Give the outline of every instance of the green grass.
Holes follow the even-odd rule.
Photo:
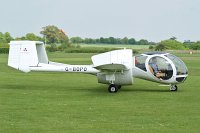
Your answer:
[[[75,133],[79,132],[84,133],[120,133],[124,132],[137,133],[148,133],[163,132],[170,133],[174,132],[179,133],[198,133],[200,130],[200,91],[199,87],[200,75],[200,55],[181,55],[181,57],[186,63],[190,72],[188,78],[184,84],[179,84],[179,92],[170,92],[168,87],[162,87],[155,83],[150,82],[138,79],[134,80],[135,84],[131,86],[124,86],[117,94],[111,94],[107,92],[107,85],[98,84],[95,76],[89,75],[69,73],[61,73],[39,72],[23,73],[8,67],[7,64],[7,54],[0,54],[0,133],[44,133],[49,132],[56,133]],[[82,64],[91,64],[91,60],[90,57],[94,54],[70,54],[56,52],[58,53],[49,53],[49,57],[51,61],[56,61],[65,63]]]

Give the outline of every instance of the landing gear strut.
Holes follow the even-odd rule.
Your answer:
[[[175,85],[171,85],[170,87],[170,91],[177,91],[178,89],[179,88]]]
[[[110,86],[109,84],[108,91],[111,93],[116,93],[118,90],[119,89],[121,88],[121,85],[119,85],[111,84]]]

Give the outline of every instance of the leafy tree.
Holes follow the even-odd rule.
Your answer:
[[[106,44],[110,44],[110,39],[108,38],[104,38],[104,43]]]
[[[100,39],[98,38],[96,39],[95,40],[96,43],[100,43]]]
[[[47,43],[51,44],[54,43],[58,43],[58,39],[57,35],[59,31],[59,29],[55,26],[50,26],[52,25],[44,27],[43,26],[43,30],[39,33],[43,34],[47,41]]]
[[[133,38],[129,39],[128,40],[128,44],[136,44],[136,40]]]
[[[67,44],[69,43],[69,39],[65,32],[61,29],[60,28],[58,35],[59,43],[64,44],[62,43]]]
[[[21,36],[23,37],[16,37],[15,40],[27,40],[25,36]]]
[[[58,50],[58,49],[56,45],[57,44],[51,44],[50,47],[46,48],[49,50],[47,51],[54,52]]]
[[[0,33],[0,42],[3,43],[5,42],[4,35],[1,31]]]
[[[120,38],[116,38],[116,44],[121,44],[122,43]]]
[[[83,41],[87,44],[95,44],[96,43],[95,40],[94,40],[91,38],[85,38],[85,41]]]
[[[102,37],[100,37],[100,43],[105,43],[105,39]]]
[[[66,43],[66,45],[69,41],[68,37],[64,32],[64,31],[53,25],[48,25],[50,26],[43,27],[43,29],[40,33],[46,38],[47,42],[47,43],[51,44],[56,43]]]
[[[155,50],[158,51],[162,51],[166,50],[166,48],[164,44],[160,43],[159,44],[155,46]],[[149,48],[150,50],[150,47]]]
[[[28,40],[37,41],[42,41],[42,38],[38,36],[37,36],[33,33],[27,33],[25,37],[27,41]]]
[[[153,50],[154,48],[151,44],[149,47],[150,50]]]
[[[129,38],[125,37],[121,40],[122,44],[128,44],[128,39]]]
[[[193,49],[193,45],[197,42],[192,42],[189,40],[187,40],[183,42],[183,45],[188,48],[191,49]]]
[[[163,44],[167,50],[168,49],[181,50],[183,50],[187,48],[180,42],[176,40],[168,39],[170,40],[165,40],[160,42],[160,44]]]
[[[172,40],[176,40],[177,38],[173,36],[169,39]]]
[[[12,39],[13,41],[13,39],[9,32],[5,32],[7,33],[4,33],[4,39],[6,43],[9,43]]]
[[[111,44],[116,44],[116,39],[113,37],[109,37],[108,39],[108,43]]]
[[[25,40],[38,41],[44,41],[44,39],[42,37],[38,36],[33,33],[28,33],[24,36],[15,38],[15,40]]]
[[[156,43],[154,42],[148,42],[149,45],[156,45]]]
[[[13,41],[13,39],[9,32],[5,32],[5,33],[0,32],[0,43],[9,43],[12,39]]]
[[[83,39],[80,37],[73,37],[69,39],[71,40],[70,41],[73,43],[83,43]]]
[[[147,40],[143,39],[140,40],[136,43],[139,45],[148,45],[149,43]]]
[[[191,44],[190,49],[196,50],[200,50],[200,41],[196,41],[198,42]]]

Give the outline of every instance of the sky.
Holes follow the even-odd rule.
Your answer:
[[[137,40],[144,39],[155,42],[171,38],[172,36],[176,37],[179,41],[183,41],[187,40],[196,41],[200,40],[200,0],[0,0],[1,13],[0,22],[0,32],[10,32],[13,37],[21,37],[28,33],[33,33],[39,36],[43,26],[54,25],[66,32],[69,37],[79,36],[83,38],[117,37],[121,38],[125,37],[134,38]]]

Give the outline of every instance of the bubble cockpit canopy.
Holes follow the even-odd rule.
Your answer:
[[[181,82],[185,80],[187,76],[188,72],[188,70],[185,64],[182,60],[175,56],[171,54],[159,52],[150,52],[152,53],[147,53],[139,55],[135,57],[135,66],[141,69],[142,70],[147,72],[147,70],[153,74],[156,78],[159,78],[163,80],[167,80],[171,79],[173,75],[176,76],[176,80],[177,82]]]
[[[188,74],[188,70],[185,64],[182,60],[175,56],[171,54],[168,54],[164,56],[168,57],[172,62],[173,62],[176,68],[176,73],[177,71],[176,75],[184,75]]]

